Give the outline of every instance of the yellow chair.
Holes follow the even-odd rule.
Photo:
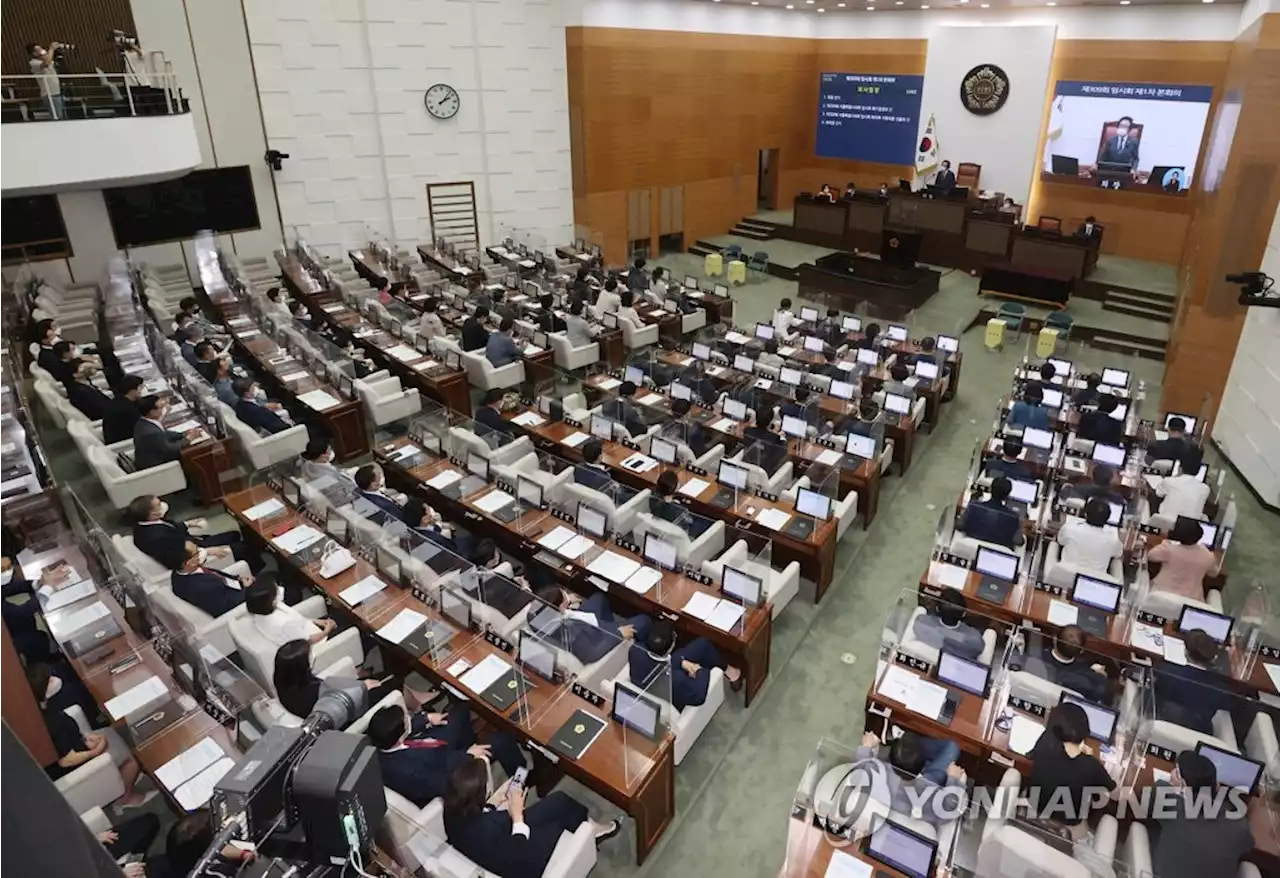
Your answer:
[[[706,254],[704,261],[704,274],[708,276],[718,276],[722,274],[723,270],[723,258],[720,253],[715,252]]]
[[[1003,319],[997,318],[990,318],[987,323],[985,332],[984,343],[985,348],[989,350],[1003,350],[1005,332],[1007,325]]]
[[[1037,340],[1036,349],[1036,353],[1037,357],[1043,359],[1051,357],[1055,352],[1059,334],[1058,329],[1046,326],[1040,330]]]
[[[747,273],[747,264],[741,260],[735,260],[729,263],[727,273],[727,278],[729,283],[740,285],[745,284]]]

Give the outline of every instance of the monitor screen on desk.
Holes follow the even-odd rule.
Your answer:
[[[815,491],[802,487],[797,493],[796,504],[796,510],[801,514],[807,515],[823,521],[830,520],[832,502],[830,497]]]
[[[734,360],[734,369],[738,371],[750,374],[754,372],[755,362],[752,358],[744,354],[736,354]]]
[[[772,324],[762,323],[756,323],[755,336],[763,340],[769,340],[775,338],[775,329]]]
[[[1115,502],[1108,501],[1109,510],[1107,523],[1112,526],[1119,526],[1123,515],[1124,509],[1123,505]]]
[[[1168,431],[1170,420],[1174,418],[1181,418],[1185,423],[1185,429],[1186,433],[1190,434],[1194,433],[1198,420],[1196,417],[1191,416],[1174,412],[1166,413],[1164,424],[1164,429]]]
[[[1213,763],[1216,770],[1218,784],[1239,789],[1248,796],[1256,794],[1259,781],[1265,764],[1213,746],[1205,741],[1200,741],[1194,751],[1203,756]]]
[[[731,566],[726,565],[723,570],[721,587],[724,594],[736,599],[749,606],[757,606],[760,602],[763,586],[761,578],[750,575]]]
[[[1047,408],[1054,409],[1058,409],[1062,407],[1063,401],[1063,391],[1047,387],[1042,387],[1043,399],[1043,403]]]
[[[860,364],[876,367],[879,361],[879,357],[877,351],[873,349],[863,348],[858,348],[856,356],[856,361]]]
[[[890,412],[901,415],[908,415],[911,411],[911,399],[901,395],[888,392],[885,396],[885,409]]]
[[[1038,501],[1038,482],[1019,479],[1010,478],[1011,489],[1010,498],[1033,507]]]
[[[640,387],[643,383],[644,377],[644,373],[642,369],[636,366],[627,366],[624,371],[624,381],[628,381],[633,383]]]
[[[909,331],[907,326],[895,324],[890,324],[886,333],[888,338],[896,342],[903,342],[907,341],[909,335]]]
[[[958,338],[945,335],[937,335],[936,342],[937,349],[949,353],[954,353],[958,352],[958,348],[959,342]]]
[[[846,438],[846,453],[850,454],[863,459],[874,459],[876,451],[876,441],[874,437],[855,433],[850,433]]]
[[[808,425],[804,419],[792,416],[783,416],[781,426],[783,434],[797,438],[803,438],[807,435]]]
[[[1032,427],[1026,427],[1023,432],[1022,439],[1023,444],[1029,447],[1044,450],[1048,450],[1052,448],[1053,442],[1053,433],[1048,430]]]
[[[740,490],[746,490],[748,482],[748,470],[730,463],[722,461],[719,465],[718,472],[718,481],[725,486]]]
[[[487,481],[489,477],[489,460],[475,453],[469,453],[467,463],[467,468],[469,472],[478,477]]]
[[[940,654],[936,672],[937,679],[944,684],[956,687],[982,698],[987,697],[990,675],[990,668],[982,663],[963,658],[944,649]]]
[[[711,351],[708,345],[700,343],[694,343],[691,349],[691,353],[694,358],[700,360],[709,360],[711,357]]]
[[[918,378],[926,380],[935,380],[939,373],[939,365],[935,362],[921,361],[915,364],[915,374]]]
[[[659,735],[660,721],[662,708],[657,700],[639,691],[627,683],[619,682],[615,684],[611,718],[632,730],[652,740],[656,740]]]
[[[731,399],[726,399],[723,405],[723,414],[732,419],[740,421],[745,420],[747,416],[747,408],[745,403],[739,400]]]
[[[672,464],[676,464],[677,454],[677,449],[676,445],[666,440],[657,437],[653,437],[650,446],[650,455],[656,459],[665,463]]]
[[[893,868],[912,878],[932,878],[938,843],[886,818],[873,830],[868,841],[867,854],[877,861]]]
[[[592,415],[590,424],[591,434],[598,438],[607,440],[612,439],[613,433],[613,422],[607,418],[599,415]]]
[[[1184,634],[1194,630],[1202,630],[1220,644],[1226,643],[1234,623],[1234,619],[1230,616],[1198,608],[1184,604],[1176,628],[1179,633]]]
[[[519,634],[517,653],[517,661],[524,668],[549,681],[553,681],[555,676],[555,653],[552,648],[540,640],[532,632],[521,630]]]
[[[1071,598],[1073,602],[1101,610],[1108,613],[1115,613],[1119,603],[1122,591],[1122,587],[1118,584],[1077,572]]]
[[[817,309],[806,307],[802,307],[800,311],[800,319],[807,322],[817,322],[819,319],[819,313]]]
[[[536,482],[519,475],[517,479],[517,498],[523,503],[535,508],[541,508],[543,504],[543,487]]]
[[[1128,407],[1126,403],[1120,402],[1109,416],[1113,419],[1122,422],[1125,420],[1128,412]]]
[[[787,367],[781,367],[779,374],[779,380],[791,386],[799,386],[803,378],[803,373],[798,369]]]
[[[471,604],[467,597],[451,588],[442,588],[440,594],[440,607],[442,614],[464,630],[471,630]]]
[[[580,530],[594,537],[603,538],[607,531],[607,517],[605,513],[580,500],[577,511],[576,522]]]
[[[678,381],[673,381],[670,387],[670,394],[673,399],[688,400],[692,400],[692,391],[689,386]]]
[[[1001,552],[984,546],[979,548],[974,564],[975,569],[982,574],[1009,582],[1016,582],[1018,578],[1019,559],[1017,555]]]
[[[833,379],[830,386],[829,391],[830,395],[837,398],[845,400],[853,400],[855,389],[853,384],[843,381]]]
[[[1125,459],[1124,447],[1095,442],[1092,454],[1092,460],[1096,463],[1117,467],[1123,466]]]
[[[676,545],[658,537],[651,533],[646,533],[643,548],[643,557],[657,566],[673,570],[677,565],[678,558]]]
[[[694,276],[690,275],[686,275],[683,280],[683,286],[687,289],[698,290],[698,279]]]
[[[804,339],[804,349],[811,352],[822,353],[825,349],[825,342],[821,338],[814,336],[806,336]]]
[[[842,329],[847,332],[857,332],[861,330],[861,319],[856,316],[848,315],[842,318]]]
[[[1060,704],[1070,703],[1079,706],[1087,716],[1089,728],[1089,735],[1105,746],[1111,746],[1114,741],[1115,730],[1118,718],[1118,711],[1092,702],[1063,690],[1060,696]]]
[[[1103,369],[1101,376],[1101,383],[1110,386],[1124,388],[1128,386],[1130,378],[1129,372],[1127,371],[1108,367]]]

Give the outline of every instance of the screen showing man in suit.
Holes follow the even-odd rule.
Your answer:
[[[1189,192],[1212,97],[1212,86],[1068,81],[1057,81],[1050,114],[1041,169],[1043,179],[1109,189],[1131,189],[1176,195]]]

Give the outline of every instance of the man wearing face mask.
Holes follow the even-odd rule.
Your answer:
[[[279,403],[268,402],[266,395],[251,377],[234,380],[232,387],[237,399],[234,412],[242,422],[254,429],[270,434],[274,434],[290,428],[290,424],[281,415],[282,409]]]
[[[198,431],[193,429],[186,435],[165,429],[162,422],[169,405],[158,396],[152,395],[141,399],[137,405],[141,416],[134,429],[134,468],[141,470],[179,459],[184,440],[195,436]]]
[[[1128,165],[1131,170],[1135,169],[1139,162],[1139,139],[1132,134],[1133,119],[1128,116],[1121,116],[1116,125],[1116,134],[1108,138],[1099,154],[1098,159],[1099,164],[1107,163]]]
[[[4,551],[0,556],[0,581],[3,597],[0,602],[4,624],[18,654],[29,662],[54,660],[58,654],[55,645],[49,635],[37,625],[37,618],[40,614],[40,606],[34,595],[32,583],[26,579],[16,559],[21,544],[16,544],[6,526]],[[56,575],[56,570],[49,569],[42,574],[41,583],[45,584]],[[12,602],[10,598],[26,596],[26,601],[20,604]]]
[[[344,486],[354,490],[355,486],[353,479],[334,463],[335,456],[328,438],[318,437],[310,440],[301,454],[301,472],[305,479],[312,482],[328,479],[334,479]]]
[[[404,521],[403,511],[400,504],[385,492],[384,475],[380,467],[371,464],[360,467],[355,474],[355,480],[357,487],[357,496],[376,507],[382,514],[384,520],[389,517],[399,521]]]
[[[91,380],[96,371],[92,365],[83,359],[74,359],[70,364],[73,380],[67,384],[67,393],[69,402],[91,421],[102,420],[111,408],[112,399],[92,384]]]
[[[238,562],[222,572],[206,566],[209,560],[209,550],[199,547],[195,542],[188,540],[170,556],[168,566],[172,568],[171,579],[172,589],[175,595],[212,616],[217,617],[245,603],[245,588],[252,584],[253,578],[246,565]]]
[[[253,567],[260,566],[238,531],[199,535],[192,535],[190,527],[203,528],[205,520],[198,518],[186,523],[168,518],[169,503],[154,495],[145,495],[132,501],[126,509],[126,516],[134,522],[132,535],[136,548],[162,564],[183,548],[186,542],[193,542],[198,546],[209,550],[210,561],[223,568],[233,560],[247,562]]]

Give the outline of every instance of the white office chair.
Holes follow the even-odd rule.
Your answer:
[[[37,397],[56,425],[58,429],[65,429],[67,421],[65,411],[60,404],[67,401],[59,395],[52,380],[46,381],[37,376],[33,383],[33,387]],[[33,368],[40,368],[33,363]]]
[[[719,668],[710,668],[707,695],[703,704],[687,706],[678,712],[672,703],[664,698],[660,685],[644,692],[661,703],[664,722],[675,736],[674,761],[678,767],[725,701],[725,673]],[[601,693],[607,698],[613,698],[617,683],[632,684],[629,669],[624,667],[621,672],[605,682]],[[674,673],[684,673],[678,667]]]
[[[300,727],[307,717],[299,717],[291,713],[275,698],[263,698],[255,702],[253,706],[255,716],[265,729],[275,724],[289,727]],[[343,656],[327,667],[316,672],[316,676],[322,680],[332,677],[354,679],[358,677],[358,670],[349,657]],[[351,723],[366,728],[373,714],[385,706],[404,705],[403,695],[400,690],[395,690],[371,705]]]
[[[906,654],[925,661],[931,665],[936,665],[939,659],[939,650],[916,638],[914,628],[916,621],[928,612],[924,607],[917,607],[908,620],[897,648]],[[993,659],[997,638],[996,628],[989,627],[982,632],[984,648],[977,660],[989,666]]]
[[[112,753],[107,751],[76,767],[54,781],[55,787],[78,815],[108,805],[124,794],[124,782],[114,762]],[[76,723],[83,735],[93,731],[80,707],[74,705],[65,711]]]
[[[599,344],[593,341],[581,346],[573,346],[564,332],[548,333],[548,338],[553,354],[554,361],[557,366],[568,371],[573,371],[585,368],[600,360]]]
[[[273,677],[275,656],[278,646],[261,635],[253,623],[253,617],[247,613],[232,620],[228,627],[233,641],[243,660],[246,669],[269,695],[276,696]],[[359,629],[353,627],[337,633],[312,646],[313,666],[328,667],[343,658],[349,659],[353,667],[363,663],[364,655],[359,636]],[[322,597],[315,595],[295,605],[294,609],[307,618],[318,619],[326,614],[326,606]]]
[[[793,472],[793,464],[789,459],[780,466],[778,470],[771,475],[757,465],[743,460],[747,450],[743,449],[727,460],[748,470],[748,480],[751,487],[779,495],[785,486],[791,483]]]
[[[254,470],[265,469],[275,464],[295,459],[306,447],[308,440],[307,427],[303,424],[297,424],[277,433],[263,436],[240,420],[232,409],[224,403],[218,402],[225,423],[238,451],[249,460]]]
[[[752,554],[746,540],[738,540],[717,558],[702,562],[702,572],[717,584],[721,584],[724,566],[734,567],[750,576],[761,578],[762,584],[762,599],[772,604],[771,615],[775,620],[798,592],[800,577],[799,561],[792,561],[784,568],[779,570],[750,560]]]
[[[650,534],[675,546],[677,559],[681,564],[697,567],[721,552],[724,547],[726,529],[723,521],[715,521],[701,534],[695,539],[691,539],[687,533],[678,525],[658,518],[643,510],[638,513],[633,530],[635,541],[643,547],[645,535]]]
[[[1256,714],[1245,741],[1245,752],[1247,756],[1265,764],[1264,773],[1269,784],[1273,786],[1280,784],[1280,748],[1273,720],[1269,714],[1261,710]]]
[[[832,504],[832,514],[836,517],[837,527],[837,540],[841,540],[857,515],[857,506],[858,496],[856,490],[850,490],[844,498]],[[796,480],[792,486],[783,491],[782,495],[790,499],[794,502],[800,489],[810,487],[809,477],[805,475]]]
[[[591,822],[584,822],[574,833],[563,832],[543,873],[541,878],[585,878],[597,863],[597,853]],[[495,874],[481,869],[454,848],[445,844],[425,866],[430,874],[450,878],[499,878]],[[419,824],[433,838],[442,840],[447,837],[444,828],[442,799],[434,799],[422,809]]]
[[[543,501],[554,504],[562,503],[563,498],[563,487],[573,476],[573,467],[565,467],[558,475],[539,468],[539,460],[536,453],[530,452],[509,463],[495,466],[495,474],[512,484],[516,483],[518,477],[522,476],[535,482],[543,489]]]
[[[1113,581],[1122,586],[1124,582],[1123,561],[1118,557],[1112,560],[1107,571],[1103,572],[1098,570],[1061,560],[1062,547],[1055,539],[1046,550],[1043,578],[1049,583],[1068,589],[1074,585],[1076,574],[1081,573]]]
[[[417,389],[402,387],[400,379],[389,375],[383,379],[375,382],[368,379],[354,379],[354,387],[371,421],[379,426],[409,417],[421,410],[421,400]]]
[[[231,655],[237,649],[228,628],[234,621],[245,617],[248,613],[242,604],[217,617],[212,616],[193,604],[177,596],[168,583],[153,585],[147,592],[147,598],[157,606],[162,612],[182,621],[194,635],[197,642],[211,645],[224,655]],[[240,562],[227,568],[227,572],[233,575],[238,572],[233,567],[243,567],[243,572],[248,572],[248,565]]]
[[[138,497],[150,494],[162,496],[186,489],[185,476],[179,461],[173,461],[127,474],[119,465],[113,452],[104,447],[90,447],[88,459],[90,465],[115,508],[124,509],[130,502]]]
[[[634,527],[640,512],[647,509],[650,493],[648,489],[641,490],[636,495],[620,506],[616,506],[610,497],[601,492],[569,480],[562,488],[572,509],[579,502],[585,502],[588,506],[605,514],[609,529],[616,533],[630,533]]]
[[[518,360],[501,367],[493,366],[482,351],[465,351],[460,355],[471,386],[484,390],[517,386],[525,381],[524,360]]]
[[[634,349],[656,344],[658,342],[660,326],[656,323],[639,327],[626,317],[618,316],[618,323],[622,331],[625,349]]]
[[[533,451],[533,445],[527,436],[521,436],[510,442],[495,448],[491,447],[484,439],[469,430],[458,427],[450,427],[448,434],[450,448],[465,457],[467,453],[472,452],[490,461],[491,465],[498,466],[508,465]]]
[[[681,327],[682,336],[703,329],[707,324],[707,312],[705,308],[699,307],[691,313],[682,314]]]

